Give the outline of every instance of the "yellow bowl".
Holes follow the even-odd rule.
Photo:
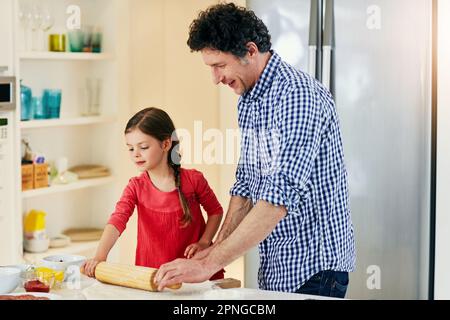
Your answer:
[[[61,284],[64,280],[64,272],[62,271],[56,271],[52,269],[45,267],[37,267],[35,271],[37,278],[41,281],[50,286],[50,288],[54,288],[60,286]]]

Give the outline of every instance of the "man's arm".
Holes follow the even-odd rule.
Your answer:
[[[275,206],[265,201],[259,201],[242,220],[238,225],[236,229],[211,250],[205,258],[193,260],[178,259],[172,262],[162,265],[157,273],[155,280],[158,285],[158,290],[162,290],[165,287],[181,282],[190,283],[202,282],[207,280],[216,272],[227,265],[266,238],[276,226],[280,220],[284,218],[287,212],[284,206]],[[227,227],[232,229],[232,224]]]
[[[239,225],[232,225],[223,232],[226,236],[208,256],[203,261],[205,267],[219,270],[229,264],[262,241],[274,230],[279,221],[285,217],[287,212],[284,206],[275,206],[265,201],[259,201],[245,217]],[[224,233],[228,230],[232,230],[230,234]],[[233,230],[230,229],[234,226]]]
[[[217,243],[220,243],[224,240],[235,230],[245,217],[249,213],[253,206],[252,201],[248,198],[237,196],[232,196],[230,200],[229,206],[224,223],[223,224],[217,238]]]
[[[239,196],[232,196],[230,200],[226,216],[216,240],[212,246],[195,254],[192,259],[200,260],[205,258],[213,249],[230,235],[237,227],[253,207],[252,201],[248,198],[243,197]]]

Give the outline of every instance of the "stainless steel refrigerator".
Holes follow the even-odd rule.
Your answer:
[[[432,1],[422,0],[248,0],[247,5],[266,23],[272,36],[273,48],[287,61],[298,68],[314,75],[330,88],[335,98],[343,137],[345,158],[349,179],[350,205],[355,232],[357,253],[357,270],[351,274],[347,298],[372,299],[427,299],[429,290],[430,196],[431,137]],[[259,262],[256,249],[246,256],[246,286],[257,287],[256,272]]]

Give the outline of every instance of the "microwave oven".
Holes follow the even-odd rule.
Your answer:
[[[0,76],[0,111],[7,110],[11,110],[15,109],[16,89],[16,81],[15,77],[8,77]]]

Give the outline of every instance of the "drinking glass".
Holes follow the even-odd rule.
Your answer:
[[[43,100],[47,114],[47,118],[50,119],[56,119],[60,117],[60,113],[61,101],[62,91],[59,89],[45,89],[43,95]]]
[[[33,96],[32,101],[33,119],[46,119],[47,117],[47,111],[43,102],[43,101],[42,97],[34,97]]]

